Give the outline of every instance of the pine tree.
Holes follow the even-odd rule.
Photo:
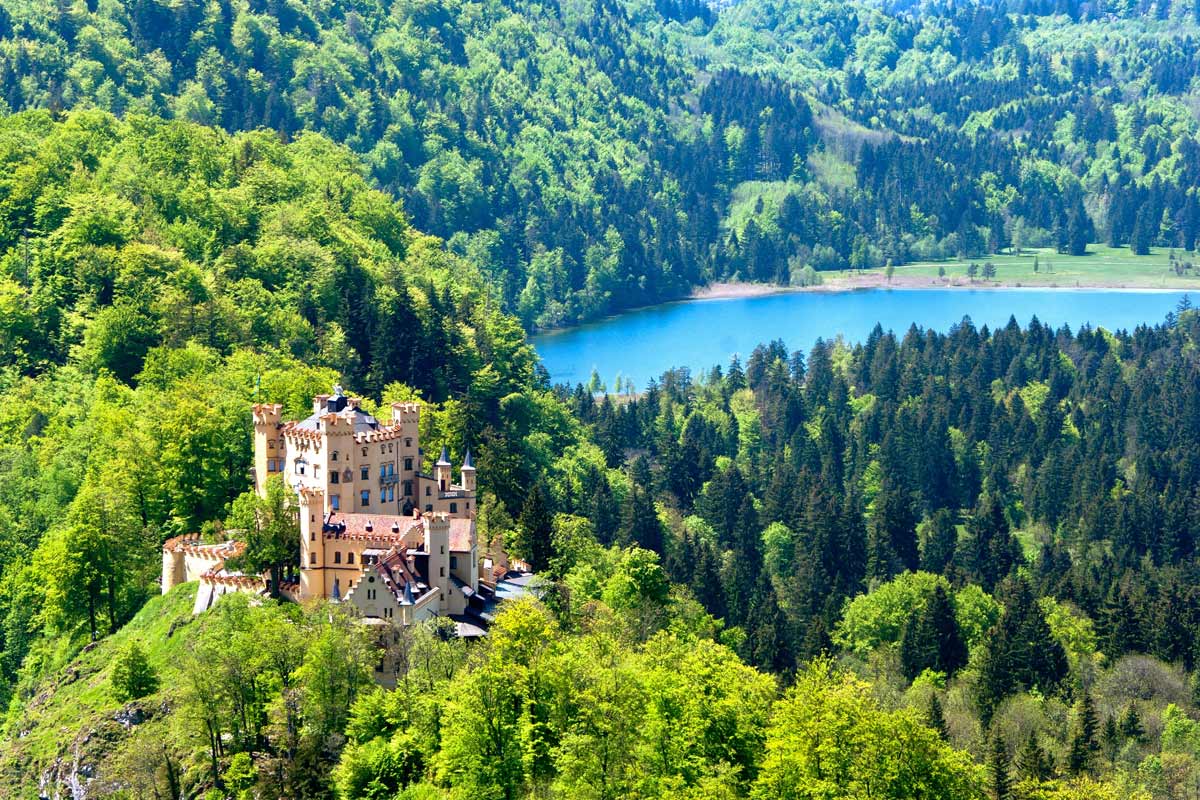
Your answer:
[[[1120,725],[1120,732],[1125,738],[1134,740],[1135,742],[1142,743],[1145,737],[1145,730],[1134,704],[1131,702],[1123,716]]]
[[[944,573],[954,560],[957,543],[958,533],[952,512],[947,509],[939,509],[932,517],[921,554],[921,569],[936,574]]]
[[[1010,761],[1006,746],[1002,737],[998,731],[994,731],[991,740],[988,761],[988,769],[990,784],[990,792],[993,800],[1009,800],[1012,796],[1009,771]]]
[[[1031,732],[1018,757],[1017,766],[1017,772],[1021,779],[1038,782],[1048,780],[1051,776],[1052,770],[1047,756],[1038,743],[1036,733]]]
[[[1098,722],[1093,702],[1088,692],[1084,690],[1081,694],[1076,710],[1075,730],[1071,742],[1068,757],[1068,768],[1072,774],[1077,775],[1090,771],[1095,753],[1098,749],[1097,734]]]
[[[519,544],[517,550],[529,563],[535,572],[545,570],[554,554],[552,541],[553,527],[553,514],[550,508],[546,490],[542,482],[537,482],[532,488],[522,510],[519,521]]]
[[[1046,691],[1054,690],[1068,674],[1068,664],[1065,652],[1052,634],[1025,578],[1021,576],[1006,583],[1003,599],[1005,607],[998,624],[989,639],[981,664],[977,698],[981,717],[988,724],[996,706],[1014,691],[1036,687]]]
[[[923,671],[929,669],[951,676],[966,664],[968,653],[955,617],[954,605],[943,586],[939,585],[924,609],[912,616],[906,625],[901,639],[900,652],[902,667],[907,677],[913,679]]]
[[[930,696],[930,701],[927,716],[928,723],[931,728],[938,733],[939,737],[944,741],[948,741],[948,731],[945,720],[942,704],[937,693],[933,692]]]
[[[1106,716],[1101,736],[1101,740],[1104,752],[1110,762],[1114,762],[1118,752],[1122,743],[1122,737],[1115,718],[1110,714]]]

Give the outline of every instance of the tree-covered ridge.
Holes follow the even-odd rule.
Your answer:
[[[739,3],[718,10],[687,2],[462,3],[438,0],[394,4],[234,3],[53,4],[6,0],[0,20],[0,86],[10,109],[96,106],[118,114],[151,113],[239,130],[267,127],[291,136],[317,130],[360,154],[378,187],[401,199],[419,229],[439,236],[485,275],[503,306],[531,327],[558,325],[676,296],[701,282],[732,277],[783,282],[812,280],[810,269],[874,266],[1042,244],[1077,253],[1096,238],[1144,252],[1152,245],[1192,248],[1200,225],[1198,130],[1187,101],[1197,70],[1194,12],[1177,3],[1094,14],[1088,4],[928,4],[912,8],[863,3]]]
[[[414,231],[391,198],[369,187],[353,155],[318,135],[306,135],[287,145],[265,132],[230,136],[193,124],[132,115],[123,122],[103,112],[81,112],[55,123],[47,113],[16,114],[1,121],[4,196],[0,237],[4,247],[3,364],[14,374],[35,375],[71,360],[128,380],[138,373],[149,348],[192,341],[226,354],[240,347],[267,343],[282,354],[332,367],[379,390],[386,382],[400,380],[438,400],[463,392],[494,351],[501,393],[530,379],[534,357],[516,330],[502,334],[515,340],[501,343],[492,333],[503,326],[475,270],[441,251],[440,243]]]
[[[519,510],[528,486],[582,446],[582,429],[542,384],[518,321],[500,312],[474,268],[410,226],[392,198],[369,186],[351,152],[314,133],[284,144],[270,131],[230,135],[192,123],[80,110],[57,121],[47,112],[29,112],[0,119],[2,235],[8,241],[0,265],[0,697],[19,709],[44,673],[58,669],[77,647],[119,629],[155,590],[162,540],[183,533],[216,533],[250,483],[251,447],[248,410],[252,402],[280,402],[289,416],[305,416],[314,394],[327,393],[335,383],[362,389],[372,409],[394,401],[420,399],[428,403],[422,433],[427,442],[473,451],[489,500],[483,512],[506,520],[505,506]]]
[[[289,133],[317,130],[361,153],[379,185],[403,199],[420,229],[445,237],[490,275],[510,309],[520,308],[528,322],[557,323],[678,294],[700,279],[699,253],[675,204],[678,192],[651,151],[656,142],[671,140],[666,112],[688,87],[667,43],[632,26],[626,8],[614,3],[568,5],[436,2],[404,4],[232,3],[149,3],[62,7],[20,2],[7,6],[2,79],[9,108],[96,106],[118,113],[141,111],[240,130],[266,127]],[[631,206],[645,212],[639,217],[621,212]]]
[[[788,3],[753,0],[731,6],[695,45],[716,66],[732,64],[784,77],[816,101],[849,119],[850,126],[830,120],[825,127],[826,140],[864,139],[867,144],[857,161],[856,187],[865,200],[855,220],[879,259],[990,251],[1039,243],[1078,253],[1091,236],[1144,253],[1153,244],[1193,249],[1200,226],[1200,209],[1194,188],[1200,175],[1199,127],[1189,101],[1200,67],[1195,54],[1200,36],[1200,9],[1192,3],[1124,4],[993,2],[960,4]],[[896,134],[883,143],[867,130]]]

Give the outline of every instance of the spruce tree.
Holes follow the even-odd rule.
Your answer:
[[[930,694],[930,701],[927,715],[928,725],[936,732],[943,741],[948,741],[948,730],[946,724],[942,704],[936,691]]]
[[[531,489],[519,519],[519,554],[526,559],[535,572],[546,570],[554,554],[552,538],[553,532],[553,515],[544,485],[539,481]]]
[[[1145,730],[1136,709],[1134,704],[1131,702],[1123,716],[1120,725],[1120,732],[1125,738],[1134,740],[1135,742],[1142,743],[1145,737]]]
[[[1017,772],[1022,780],[1041,782],[1047,780],[1051,777],[1052,770],[1047,756],[1038,743],[1036,732],[1031,732],[1018,757],[1017,766]]]
[[[947,509],[939,509],[932,517],[928,528],[928,532],[921,553],[921,569],[936,574],[943,574],[954,560],[957,545],[958,533],[952,512]]]
[[[906,676],[913,679],[927,668],[951,676],[966,664],[968,653],[957,623],[953,604],[944,587],[939,585],[925,607],[910,618],[903,631],[900,648],[901,663]]]
[[[1009,771],[1010,761],[1006,746],[998,731],[994,731],[991,737],[990,749],[987,763],[989,776],[990,792],[993,800],[1009,800],[1012,796]]]
[[[1110,714],[1106,716],[1101,736],[1101,740],[1104,752],[1110,762],[1114,762],[1122,743],[1122,736],[1115,718]]]
[[[1084,689],[1077,704],[1075,724],[1068,756],[1068,770],[1075,775],[1082,774],[1091,770],[1095,753],[1098,749],[1097,734],[1098,723],[1094,705],[1089,693]]]

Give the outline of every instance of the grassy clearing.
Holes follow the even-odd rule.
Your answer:
[[[11,709],[5,739],[0,742],[0,786],[10,787],[8,797],[36,797],[39,776],[61,759],[67,772],[75,762],[97,768],[102,776],[110,759],[137,738],[164,734],[164,720],[159,718],[175,704],[172,687],[177,685],[178,667],[185,654],[189,631],[196,627],[192,612],[197,584],[183,584],[168,595],[152,598],[127,626],[85,651],[42,681],[36,693],[20,708]],[[127,704],[119,702],[113,694],[110,678],[113,662],[131,639],[140,640],[160,680],[160,692]],[[119,712],[136,708],[147,722],[128,728],[117,719]]]
[[[1146,288],[1181,289],[1200,289],[1200,257],[1181,250],[1174,251],[1178,260],[1195,266],[1179,277],[1170,262],[1171,250],[1156,247],[1148,256],[1135,256],[1126,248],[1115,248],[1099,245],[1090,245],[1088,254],[1083,256],[1060,255],[1050,248],[1024,251],[1021,256],[1003,254],[973,259],[909,264],[895,267],[895,278],[939,279],[939,268],[944,269],[947,281],[968,281],[968,266],[973,260],[981,268],[988,260],[996,266],[996,283],[1011,286]],[[984,284],[981,273],[975,280]],[[1033,271],[1036,257],[1039,269]]]

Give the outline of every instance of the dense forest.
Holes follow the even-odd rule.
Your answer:
[[[271,129],[286,138],[317,130],[360,155],[376,187],[400,199],[418,229],[437,236],[484,275],[502,307],[531,327],[555,326],[673,297],[706,280],[733,278],[787,283],[811,280],[811,269],[875,267],[917,259],[980,255],[1023,246],[1053,246],[1076,255],[1097,240],[1145,253],[1154,245],[1192,250],[1200,229],[1200,146],[1192,96],[1199,68],[1200,9],[1187,2],[1097,4],[1070,2],[902,3],[746,0],[719,10],[689,0],[571,2],[422,0],[397,4],[285,2],[63,2],[4,0],[0,5],[0,87],[9,110],[93,107],[119,114],[154,114],[237,130]]]
[[[981,798],[1025,800],[1200,799],[1200,315],[1186,306],[1159,325],[1126,332],[1052,330],[1041,324],[875,334],[859,344],[831,338],[800,354],[778,341],[701,376],[673,370],[638,395],[598,396],[583,387],[552,387],[524,333],[678,296],[709,280],[810,281],[813,272],[1046,246],[1080,254],[1090,243],[1194,250],[1200,230],[1199,3],[748,1],[712,6],[690,0],[309,2],[0,0],[0,788],[5,796],[313,798]],[[484,643],[465,644],[436,624],[399,631],[389,645],[399,688],[375,689],[376,645],[341,607],[229,601],[193,618],[189,585],[158,597],[161,542],[183,532],[219,540],[247,508],[251,402],[277,401],[293,416],[337,381],[374,409],[396,400],[423,400],[422,438],[475,453],[481,486],[480,535],[529,560],[542,576],[537,599],[507,605]]]

